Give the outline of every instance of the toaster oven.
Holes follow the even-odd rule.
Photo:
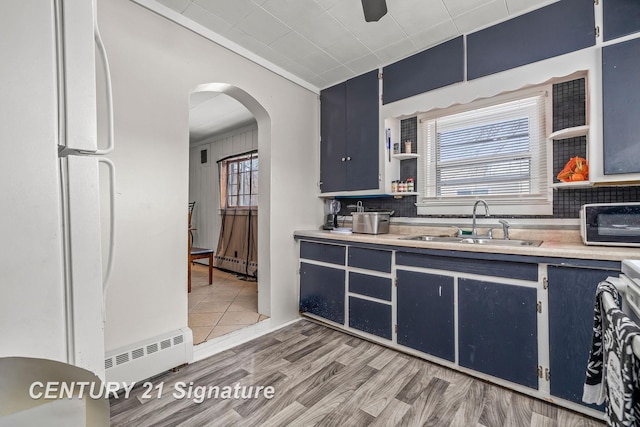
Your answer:
[[[586,204],[582,206],[580,213],[580,232],[584,244],[589,245],[616,246],[625,246],[640,247],[640,203],[616,203]]]

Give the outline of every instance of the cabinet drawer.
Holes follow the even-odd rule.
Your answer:
[[[370,270],[389,273],[391,272],[391,258],[392,252],[383,250],[370,249],[354,247],[349,247],[348,264],[350,266]]]
[[[390,278],[381,277],[358,273],[350,272],[349,275],[349,292],[363,295],[388,301],[391,301],[392,287],[392,282]]]
[[[510,261],[495,261],[487,262],[486,260],[461,258],[442,256],[427,255],[405,252],[398,252],[396,255],[396,265],[401,265],[467,273],[489,276],[535,281],[538,281],[538,265],[534,263],[526,263]]]
[[[379,336],[388,339],[392,339],[391,312],[392,314],[391,305],[376,302],[353,297],[349,297],[349,326],[353,328]]]
[[[300,246],[300,257],[304,259],[308,259],[340,265],[345,265],[345,255],[346,247],[344,246],[301,241]]]

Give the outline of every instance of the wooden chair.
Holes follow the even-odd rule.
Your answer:
[[[209,285],[212,285],[213,273],[213,256],[215,251],[212,249],[201,248],[192,246],[192,242],[193,236],[192,231],[196,229],[191,226],[192,215],[195,204],[195,202],[189,202],[188,223],[188,293],[191,293],[191,268],[194,260],[208,258],[209,278]]]
[[[195,230],[192,225],[193,211],[194,211],[196,202],[194,200],[193,202],[189,202],[188,207],[188,224],[189,232],[190,244],[193,244],[193,230]]]

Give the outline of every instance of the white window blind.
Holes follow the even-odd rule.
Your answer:
[[[545,95],[540,93],[519,99],[481,107],[451,114],[424,116],[420,118],[421,134],[421,151],[425,154],[419,164],[419,183],[423,204],[447,206],[456,205],[469,205],[469,199],[483,198],[501,205],[531,205],[546,206],[545,214],[552,205],[549,188],[546,128],[545,121]],[[515,209],[513,213],[522,214],[521,209]]]

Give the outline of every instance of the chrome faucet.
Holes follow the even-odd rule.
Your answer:
[[[502,224],[503,230],[503,235],[504,235],[503,239],[505,240],[509,240],[509,223],[505,220],[501,219],[500,218],[499,223]]]
[[[482,203],[484,205],[485,211],[485,217],[490,217],[488,205],[487,204],[484,200],[480,199],[475,202],[473,209],[472,231],[472,236],[477,236],[476,219],[476,211],[478,204]]]

